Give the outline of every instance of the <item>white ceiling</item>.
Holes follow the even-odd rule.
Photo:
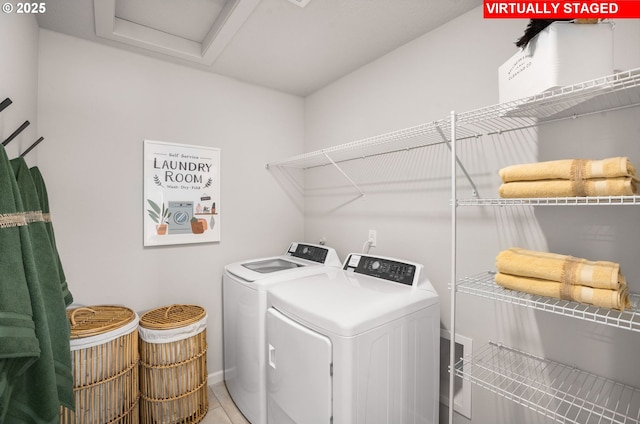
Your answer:
[[[40,27],[220,74],[258,85],[301,96],[305,96],[462,14],[482,4],[482,0],[311,0],[302,8],[303,0],[48,0],[46,13],[37,16]]]
[[[226,0],[194,0],[186,1],[164,0],[144,0],[128,1],[118,0],[116,4],[115,13],[116,18],[132,22],[193,41],[202,43],[224,7]],[[149,10],[156,10],[156,13],[149,13]]]

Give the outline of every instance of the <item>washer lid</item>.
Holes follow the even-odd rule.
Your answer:
[[[316,275],[303,277],[274,286],[268,292],[268,303],[282,313],[307,325],[324,330],[328,333],[349,337],[357,335],[376,327],[423,309],[439,304],[439,297],[434,291],[391,282],[373,277],[336,269],[326,269],[324,272]]]
[[[269,273],[276,272],[284,270],[293,269],[304,266],[302,264],[293,262],[280,258],[271,258],[269,259],[261,260],[253,262],[243,263],[242,265],[250,270],[261,273]]]
[[[268,258],[263,258],[250,261],[238,262],[230,264],[225,266],[225,272],[245,282],[268,281],[268,280],[279,281],[289,279],[305,270],[322,267],[323,265],[301,260],[292,260],[288,258],[280,257],[272,257]]]
[[[280,281],[291,278],[295,275],[299,275],[300,271],[304,268],[326,266],[339,267],[343,266],[337,255],[336,251],[332,248],[324,246],[294,242],[293,241],[284,255],[280,256],[261,258],[233,263],[226,266],[225,270],[229,273],[238,278],[247,282],[252,282],[269,278]]]

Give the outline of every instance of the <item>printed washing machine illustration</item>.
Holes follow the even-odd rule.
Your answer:
[[[168,210],[171,214],[168,224],[169,234],[188,234],[192,233],[190,221],[193,216],[193,201],[168,201]]]

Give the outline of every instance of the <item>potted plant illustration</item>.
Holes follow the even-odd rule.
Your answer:
[[[190,221],[193,235],[194,234],[202,234],[207,229],[207,225],[206,220],[193,217]]]
[[[168,224],[167,224],[169,217],[170,219],[171,213],[165,207],[163,202],[161,207],[156,203],[149,199],[146,199],[151,208],[147,210],[151,219],[156,223],[156,230],[158,235],[166,235],[167,231]]]

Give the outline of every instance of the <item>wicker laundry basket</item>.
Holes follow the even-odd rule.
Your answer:
[[[201,422],[208,410],[208,398],[206,354],[207,350],[206,333],[207,314],[203,308],[195,305],[172,305],[151,310],[140,317],[140,356],[141,424],[165,424],[176,423],[187,424]]]
[[[72,366],[74,378],[75,412],[61,406],[60,421],[63,424],[135,424],[139,423],[139,383],[138,379],[139,373],[138,326],[139,318],[135,312],[125,307],[106,305],[83,307],[66,310],[71,327],[71,340]]]

